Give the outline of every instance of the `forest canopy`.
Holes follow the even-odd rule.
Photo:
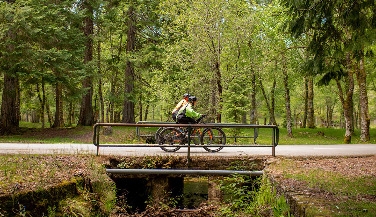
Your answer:
[[[184,93],[194,94],[199,99],[195,110],[208,115],[210,122],[225,123],[271,124],[287,128],[288,136],[293,136],[293,127],[334,127],[346,129],[344,141],[350,144],[355,128],[361,129],[360,141],[370,141],[369,129],[375,119],[375,57],[376,3],[372,0],[329,0],[325,1],[293,0],[228,1],[224,0],[128,0],[124,1],[110,0],[62,0],[58,1],[40,0],[7,0],[0,2],[0,81],[1,101],[0,134],[12,134],[19,130],[20,121],[41,123],[43,127],[90,126],[97,122],[115,122],[134,123],[138,121],[171,121],[171,112]]]

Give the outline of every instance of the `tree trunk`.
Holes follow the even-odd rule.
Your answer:
[[[103,87],[102,80],[101,73],[102,75],[101,66],[101,42],[98,42],[97,47],[97,64],[99,77],[98,84],[98,92],[100,108],[100,116],[99,121],[103,123],[105,121],[104,116],[105,118],[105,111],[103,94],[102,85]]]
[[[85,126],[90,126],[94,124],[94,116],[93,112],[92,99],[93,91],[92,82],[91,78],[86,78],[85,80],[84,78],[83,87],[85,89],[87,89],[87,91],[84,95],[81,102],[80,116],[79,117],[78,125]]]
[[[45,128],[45,111],[44,109],[48,110],[47,109],[47,101],[46,97],[45,84],[44,79],[42,79],[42,85],[41,83],[42,87],[41,86],[42,90],[42,105],[43,103],[42,110],[43,108],[42,115],[44,115],[40,118],[42,118],[42,128]]]
[[[93,91],[92,76],[88,74],[84,79],[82,83],[83,89],[86,91],[82,98],[81,102],[80,117],[79,115],[78,125],[86,126],[90,126],[94,124],[94,118],[92,102]],[[87,10],[87,14],[84,21],[85,26],[84,29],[84,33],[86,37],[85,54],[84,59],[84,63],[88,65],[89,62],[93,60],[93,38],[92,40],[94,23],[93,22],[93,8],[88,0],[83,1],[83,7]]]
[[[359,128],[360,124],[360,107],[359,103],[356,109],[354,106],[353,115],[354,129],[359,129],[360,127]]]
[[[74,109],[73,102],[69,102],[69,105],[67,119],[67,126],[71,127],[73,122],[71,121],[73,121],[74,113]]]
[[[368,106],[367,86],[366,79],[366,72],[364,66],[364,55],[362,51],[360,60],[358,64],[356,76],[357,76],[358,85],[359,89],[359,102],[360,112],[359,110],[360,116],[360,128],[361,132],[360,139],[362,142],[366,142],[370,141],[370,118]]]
[[[218,62],[215,63],[215,80],[217,85],[218,95],[218,101],[219,99],[217,106],[218,106],[217,113],[217,123],[221,123],[221,119],[222,117],[221,113],[222,109],[222,104],[223,98],[222,100],[223,88],[221,82],[221,78],[220,63],[218,58]]]
[[[284,77],[283,77],[285,92],[285,102],[286,116],[286,120],[287,136],[289,137],[293,137],[292,128],[292,122],[291,111],[290,92],[288,84],[288,76],[286,63],[286,59],[284,53],[282,57],[283,63],[282,61],[283,67],[283,73]]]
[[[111,111],[110,113],[111,105],[111,103],[109,103],[108,107],[107,105],[106,114],[106,122],[110,122],[111,124],[111,117],[110,119],[111,115]]]
[[[334,103],[332,104],[327,104],[326,107],[326,127],[329,128],[333,127],[332,123],[333,121],[333,115],[334,107]]]
[[[308,108],[308,78],[306,77],[304,77],[304,105],[303,120],[301,126],[302,128],[306,128],[307,124]]]
[[[16,133],[19,129],[20,111],[20,103],[19,82],[18,77],[15,70],[11,70],[12,61],[10,59],[8,62],[9,66],[2,67],[9,69],[5,71],[4,75],[2,99],[1,110],[1,117],[0,134],[4,135],[5,134],[12,134]],[[9,30],[6,35],[5,40],[11,41],[16,38],[16,33],[11,30]],[[15,49],[14,44],[8,46],[6,52],[12,53]],[[6,2],[10,4],[14,4],[15,0],[7,0]]]
[[[134,123],[135,121],[134,107],[135,107],[132,96],[134,87],[134,76],[133,78],[134,71],[132,63],[129,61],[127,61],[127,65],[125,75],[126,79],[125,84],[125,98],[123,108],[123,118],[122,122],[127,123]]]
[[[139,121],[143,121],[142,117],[143,119],[143,110],[142,112],[143,108],[142,104],[143,106],[142,101],[142,95],[140,92],[139,100],[138,105],[139,103]]]
[[[146,121],[148,117],[150,104],[148,103],[146,106],[144,118],[145,122]]]
[[[270,119],[269,124],[272,125],[277,125],[277,123],[275,117],[275,97],[276,83],[276,79],[274,78],[270,96],[271,106],[269,111],[270,117]]]
[[[45,95],[44,88],[44,81],[42,78],[42,93],[41,93],[39,85],[39,83],[37,83],[37,93],[40,104],[40,113],[42,125],[42,129],[46,128],[45,127],[45,117],[44,119],[45,111],[45,97],[44,93]]]
[[[114,117],[115,119],[114,103],[110,103],[109,107],[109,111],[110,123],[114,123],[115,122]]]
[[[17,76],[10,74],[7,71],[4,75],[4,82],[2,98],[1,111],[1,129],[0,133],[3,135],[9,134],[13,134],[17,132],[19,128],[20,113],[19,90],[19,81]]]
[[[55,97],[56,99],[55,104],[56,108],[55,115],[54,124],[53,122],[52,128],[59,128],[64,126],[63,112],[63,108],[62,91],[62,84],[58,82],[55,87],[55,92],[56,96]]]
[[[216,38],[217,39],[216,41],[214,35],[211,39],[211,43],[209,47],[211,52],[211,69],[214,75],[213,78],[213,84],[215,84],[215,88],[212,89],[217,91],[216,92],[216,97],[212,96],[214,111],[216,115],[216,121],[217,123],[221,123],[222,117],[222,113],[221,115],[222,110],[223,98],[222,99],[223,91],[222,81],[221,64],[221,35],[219,31]],[[209,35],[213,33],[208,32]]]
[[[122,122],[127,123],[135,123],[134,104],[133,96],[134,82],[134,67],[133,63],[129,60],[126,61],[125,80],[125,90],[124,94],[125,96],[123,108],[123,117]],[[136,36],[136,20],[135,9],[132,3],[129,7],[127,15],[128,20],[128,24],[127,41],[126,50],[129,55],[135,50]]]
[[[336,82],[339,94],[339,98],[341,102],[343,108],[343,112],[345,129],[344,143],[346,144],[350,144],[354,130],[353,119],[353,111],[354,107],[353,103],[354,83],[354,77],[353,72],[354,74],[349,58],[347,58],[347,75],[345,78],[345,94],[344,92],[340,82],[337,78]]]
[[[266,93],[265,89],[263,85],[262,80],[261,78],[258,78],[261,91],[264,97],[267,108],[269,112],[270,120],[269,119],[269,124],[276,125],[276,123],[274,113],[274,92],[276,85],[276,81],[274,78],[273,84],[273,88],[272,86],[270,101]]]
[[[307,101],[307,127],[310,128],[315,128],[315,124],[314,109],[314,84],[313,77],[311,76],[309,77],[308,78],[308,84]]]
[[[218,94],[218,99],[219,101],[217,105],[218,106],[217,113],[217,123],[221,123],[222,116],[221,112],[222,112],[223,99],[222,97],[223,93],[222,80],[222,75],[220,67],[221,67],[221,58],[220,60],[221,54],[221,37],[220,33],[218,33],[217,42],[217,46],[213,43],[214,56],[217,58],[214,61],[215,65],[214,63],[215,78],[217,86]]]
[[[255,72],[256,71],[252,70],[251,75],[251,84],[252,88],[251,93],[251,102],[250,119],[250,124],[257,124],[257,113],[256,96],[256,77]]]
[[[208,108],[210,108],[210,112],[208,113],[215,115],[215,119],[211,121],[215,122],[217,119],[217,108],[216,110],[217,106],[216,106],[218,103],[216,87],[213,85],[212,84],[210,91],[211,91],[210,96],[210,102],[211,106]],[[211,83],[213,83],[212,81]]]
[[[49,125],[51,128],[53,125],[53,119],[50,108],[48,101],[46,99],[46,109]]]

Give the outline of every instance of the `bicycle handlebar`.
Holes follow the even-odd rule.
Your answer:
[[[206,114],[202,114],[201,117],[196,120],[196,122],[197,124],[201,122],[203,123],[205,123],[201,121],[207,116]]]

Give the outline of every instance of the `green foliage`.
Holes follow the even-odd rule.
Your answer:
[[[4,15],[0,17],[2,37],[9,33],[9,31],[13,32],[13,37],[7,37],[0,43],[0,47],[3,48],[2,69],[4,72],[13,71],[11,67],[18,67],[15,71],[27,80],[37,82],[37,78],[43,77],[47,82],[56,83],[57,81],[66,82],[66,85],[73,84],[75,80],[72,80],[74,74],[68,73],[73,71],[80,66],[80,58],[76,55],[82,55],[83,47],[83,36],[77,22],[81,19],[80,14],[68,9],[72,5],[73,1],[63,1],[57,4],[51,2],[40,8],[40,2],[24,0],[9,4],[3,2]],[[18,44],[13,47],[13,52],[4,52],[9,50],[9,44]]]
[[[358,59],[357,51],[364,48],[366,72],[375,74],[373,54],[375,50],[373,39],[375,33],[374,20],[375,2],[366,0],[352,1],[311,2],[306,0],[292,1],[231,1],[219,0],[199,1],[175,0],[118,2],[90,1],[94,10],[93,61],[84,65],[85,36],[82,31],[82,21],[86,13],[75,1],[67,0],[56,2],[51,1],[21,0],[11,4],[4,1],[0,2],[0,61],[1,73],[11,73],[20,77],[20,108],[23,121],[33,115],[33,121],[40,122],[40,115],[44,114],[45,120],[53,121],[55,109],[55,84],[63,83],[63,116],[75,122],[79,113],[80,98],[88,89],[82,88],[81,83],[88,76],[93,77],[93,102],[95,113],[103,117],[95,117],[106,122],[120,122],[125,99],[129,98],[134,102],[136,116],[148,121],[165,121],[170,119],[172,107],[180,100],[183,93],[188,92],[199,97],[197,111],[208,114],[211,122],[221,113],[222,122],[248,122],[251,108],[251,91],[256,90],[256,118],[261,122],[271,117],[265,105],[273,93],[275,98],[274,111],[276,118],[282,120],[285,116],[285,95],[282,77],[284,70],[289,74],[287,85],[290,89],[293,118],[302,119],[304,112],[304,75],[315,72],[323,77],[316,77],[314,82],[330,86],[314,88],[316,117],[321,121],[328,116],[327,108],[333,108],[333,119],[340,121],[343,111],[336,94],[338,86],[328,81],[346,75],[345,54],[351,53],[353,61]],[[131,52],[126,50],[128,11],[130,4],[134,4],[136,25],[135,49]],[[127,60],[133,64],[135,81],[132,93],[124,94],[124,84],[129,79],[124,76]],[[369,98],[372,120],[374,108],[372,91]],[[368,82],[368,90],[373,87],[374,74]],[[261,94],[260,79],[266,92],[265,99]],[[270,92],[274,79],[277,85],[274,93]],[[136,141],[132,137],[124,136],[125,141]],[[253,75],[257,77],[256,84],[251,83]],[[287,34],[288,30],[294,33],[293,37]],[[355,109],[359,99],[355,96]],[[47,100],[42,106],[42,96]],[[103,93],[103,102],[99,95]],[[290,24],[287,30],[285,24]]]
[[[343,62],[347,57],[357,62],[360,58],[359,52],[364,52],[364,49],[368,49],[368,45],[373,43],[372,37],[375,33],[374,22],[375,12],[373,9],[376,7],[374,2],[366,0],[357,2],[349,1],[336,0],[328,2],[312,2],[304,1],[282,1],[284,5],[289,11],[290,19],[286,21],[289,25],[289,31],[296,37],[301,37],[308,40],[309,45],[307,50],[313,55],[307,63],[307,69],[315,74],[324,74],[321,81],[322,84],[327,84],[331,79],[335,79],[343,76],[344,71],[349,70]]]
[[[244,215],[259,216],[290,216],[288,204],[283,196],[278,196],[267,177],[265,176],[252,180],[243,176],[236,175],[225,179],[221,182],[221,189],[227,197],[221,207],[221,216],[240,216]]]
[[[249,108],[249,102],[248,93],[250,92],[250,88],[247,84],[247,80],[245,76],[238,75],[240,76],[235,75],[233,79],[228,86],[227,90],[223,93],[224,98],[223,107],[224,114],[226,115],[229,120],[231,120],[236,123],[241,123],[243,118],[246,114]]]
[[[132,160],[127,159],[123,161],[122,161],[115,167],[128,169],[131,168],[139,168],[150,169],[162,168],[167,169],[171,168],[171,165],[175,165],[173,164],[177,162],[175,161],[180,161],[179,157],[175,156],[169,156],[165,157],[161,156],[154,157],[148,156],[144,156],[146,157],[135,159],[130,159]]]
[[[250,161],[245,161],[241,160],[243,161],[232,161],[229,167],[228,168],[228,169],[233,170],[256,170],[257,166],[258,165],[254,162]]]

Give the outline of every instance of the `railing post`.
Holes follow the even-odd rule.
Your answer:
[[[273,132],[272,139],[272,156],[275,157],[275,153],[276,141],[276,129],[274,126],[272,132]]]
[[[97,124],[94,124],[93,129],[93,143],[97,148],[97,157],[98,155],[98,147],[99,147],[97,143]]]
[[[254,144],[257,144],[258,130],[258,128],[256,127],[254,127],[254,135],[253,140],[254,138]]]
[[[187,159],[187,163],[188,165],[186,166],[190,167],[191,164],[190,151],[191,146],[190,148],[191,129],[191,126],[189,126],[188,129],[188,148]]]
[[[99,132],[100,130],[99,129],[100,125],[99,124],[95,124],[94,126],[93,141],[94,144],[97,148],[97,152],[96,154],[98,157],[99,153],[99,136],[100,132]]]

